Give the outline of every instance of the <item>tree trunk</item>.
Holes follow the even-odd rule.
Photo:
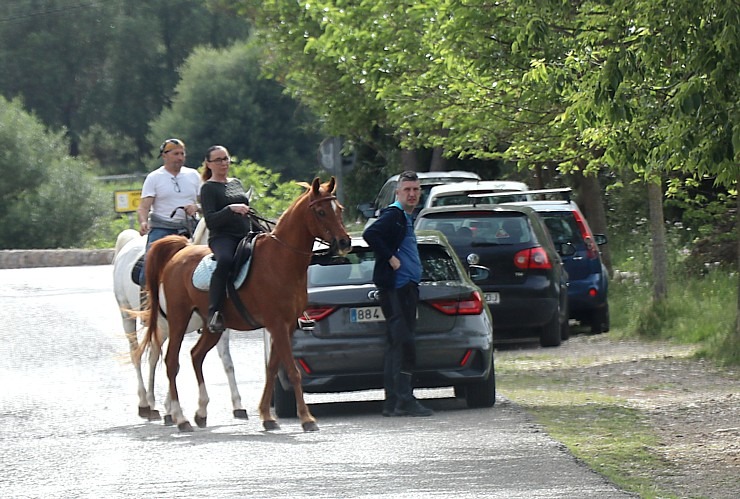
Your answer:
[[[579,204],[593,232],[596,233],[607,235],[607,224],[603,198],[597,175],[593,174],[585,175],[578,173],[579,197]],[[607,244],[599,247],[601,254],[602,260],[607,269],[609,275],[611,276],[613,271],[609,245]]]
[[[661,301],[667,298],[667,260],[666,239],[663,208],[662,186],[660,179],[651,180],[648,180],[648,194],[649,212],[652,242],[652,263],[653,285],[653,296],[655,301]]]
[[[401,152],[401,163],[404,170],[419,171],[419,164],[416,150],[410,150],[402,149]]]
[[[738,298],[735,331],[735,344],[740,344],[740,278],[738,278]],[[738,269],[740,269],[740,219],[737,219],[735,226],[736,227],[737,247]],[[737,207],[735,216],[740,218],[740,194],[736,198],[736,205]],[[740,187],[740,172],[736,179],[736,189]]]
[[[432,152],[431,162],[429,171],[447,171],[447,159],[443,155],[444,149],[441,147],[435,147]]]

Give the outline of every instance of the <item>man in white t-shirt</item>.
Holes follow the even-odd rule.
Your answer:
[[[148,235],[146,247],[147,251],[154,242],[168,235],[188,232],[187,216],[195,216],[198,211],[198,199],[201,182],[200,176],[197,170],[184,165],[186,156],[185,145],[181,140],[173,138],[164,141],[160,147],[160,155],[164,164],[147,175],[143,185],[140,203],[137,211],[141,235]],[[144,267],[142,266],[139,282],[144,286]]]

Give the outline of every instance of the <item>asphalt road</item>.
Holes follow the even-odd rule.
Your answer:
[[[306,497],[319,498],[374,497],[613,498],[632,497],[576,461],[562,445],[548,437],[519,409],[500,397],[494,408],[471,410],[454,398],[451,389],[416,391],[436,412],[431,418],[384,418],[380,415],[382,394],[377,391],[328,395],[306,395],[321,431],[303,434],[296,419],[281,420],[281,431],[263,432],[256,410],[264,379],[261,333],[232,334],[232,353],[242,398],[251,419],[245,421],[232,419],[227,381],[215,350],[207,357],[205,371],[210,397],[208,428],[184,434],[159,422],[146,422],[137,416],[136,382],[112,289],[112,265],[95,266],[0,270],[0,318],[3,332],[0,359],[0,498],[130,497]],[[182,351],[182,365],[178,381],[184,410],[189,417],[195,412],[197,389],[187,353],[195,338],[188,337]],[[158,403],[165,398],[163,367],[157,385]]]

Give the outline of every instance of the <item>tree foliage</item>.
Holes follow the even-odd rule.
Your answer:
[[[0,249],[81,247],[93,233],[98,222],[103,219],[110,210],[110,202],[101,190],[83,162],[67,155],[68,145],[61,133],[50,133],[37,118],[26,113],[18,101],[9,102],[0,96],[0,196],[4,200],[0,205]]]
[[[216,142],[227,147],[232,155],[269,167],[273,171],[282,174],[284,179],[302,179],[313,174],[318,168],[316,154],[321,138],[316,119],[295,101],[283,93],[283,88],[274,81],[261,77],[259,50],[254,44],[240,43],[228,48],[218,49],[203,47],[196,49],[180,69],[181,79],[175,90],[171,106],[152,122],[150,140],[154,144],[170,136],[184,137],[192,158],[201,158],[207,149]]]
[[[132,165],[115,165],[133,160],[136,166],[151,153],[151,145],[147,142],[148,122],[166,105],[179,78],[177,68],[197,45],[224,46],[249,34],[247,21],[220,9],[211,9],[201,0],[115,0],[103,2],[81,2],[66,0],[39,0],[32,2],[10,0],[0,3],[0,94],[8,98],[21,97],[26,107],[33,112],[50,128],[66,130],[72,155],[78,155],[83,137],[96,125],[118,141],[134,143],[136,150],[105,151],[109,156],[96,158],[111,171]],[[92,155],[97,151],[94,147],[81,152]]]

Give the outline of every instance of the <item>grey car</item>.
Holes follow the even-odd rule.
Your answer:
[[[302,386],[306,393],[343,392],[382,388],[386,327],[378,299],[378,291],[372,280],[374,255],[360,235],[354,235],[352,252],[344,257],[333,257],[316,251],[308,270],[308,304],[305,316],[293,336],[293,355],[302,376]],[[417,238],[423,268],[416,334],[417,344],[417,370],[414,375],[414,387],[454,387],[455,395],[465,399],[469,407],[492,407],[495,402],[495,383],[491,313],[478,286],[473,282],[448,242],[438,231],[418,231]],[[278,417],[295,417],[296,411],[293,390],[284,372],[280,370],[274,393],[273,402]],[[269,336],[264,347],[269,348]]]

